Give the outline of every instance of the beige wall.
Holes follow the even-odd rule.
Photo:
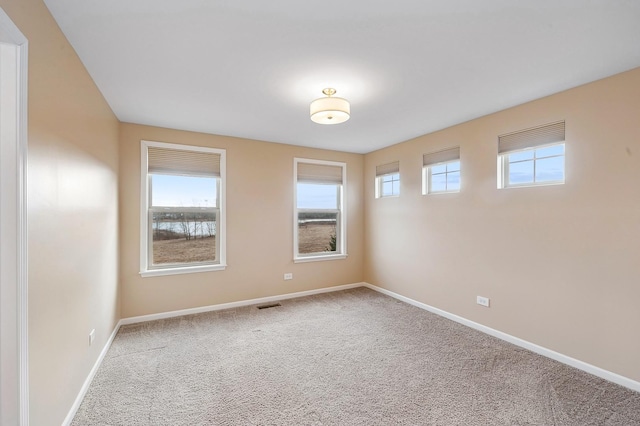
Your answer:
[[[30,415],[32,425],[60,425],[71,407],[92,367],[119,319],[117,239],[118,220],[117,191],[118,156],[118,122],[41,0],[0,0],[0,5],[29,40],[28,124],[29,162],[28,174],[29,280]],[[96,339],[92,347],[88,345],[89,331],[96,328]]]
[[[510,109],[365,155],[365,281],[638,381],[640,377],[640,307],[640,68]],[[565,119],[566,123],[566,185],[496,190],[497,135]],[[459,194],[421,195],[422,154],[455,145],[461,146],[462,188]],[[401,194],[398,198],[374,199],[375,165],[400,160]],[[477,294],[491,298],[490,309],[475,304]]]
[[[353,283],[362,282],[363,230],[362,176],[363,156],[294,146],[128,124],[121,124],[120,166],[121,262],[122,316],[128,317],[217,304]],[[227,149],[227,267],[224,271],[142,278],[139,274],[140,196],[140,143],[141,139]],[[347,244],[348,259],[293,264],[293,157],[347,162]],[[283,281],[284,272],[293,272],[294,280]]]
[[[409,141],[365,156],[128,124],[119,124],[41,0],[0,0],[0,4],[29,40],[29,303],[31,424],[60,425],[119,318],[175,310],[366,281],[639,381],[640,340],[636,336],[640,318],[640,203],[638,186],[640,175],[640,69],[623,74]],[[228,269],[216,272],[145,278],[139,276],[139,139],[227,148]],[[292,260],[293,157],[346,161],[348,165],[348,260],[294,264]],[[562,119],[567,122],[567,183],[561,186],[496,190],[496,135]],[[460,194],[420,196],[421,154],[456,144],[461,146],[464,188]],[[375,165],[400,159],[403,191],[399,198],[374,200],[373,179]],[[492,298],[489,310],[475,304],[476,294]],[[88,332],[95,327],[97,334],[94,344],[88,347]],[[283,281],[284,272],[292,272],[295,280]]]

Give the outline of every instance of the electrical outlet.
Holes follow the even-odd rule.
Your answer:
[[[91,346],[94,341],[95,337],[95,329],[93,329],[89,334],[89,346]]]
[[[284,280],[292,280],[293,278],[293,274],[291,273],[285,273],[284,276]]]
[[[487,307],[491,306],[490,305],[490,299],[485,297],[479,296],[477,296],[477,304]]]

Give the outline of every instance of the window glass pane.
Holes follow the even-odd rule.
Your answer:
[[[153,265],[166,264],[182,264],[198,262],[214,262],[216,258],[216,234],[217,216],[216,211],[191,213],[177,212],[152,212]]]
[[[534,150],[529,150],[525,151],[517,152],[509,154],[508,155],[508,161],[511,162],[526,160],[530,160],[534,158]]]
[[[151,187],[152,195],[151,200],[152,206],[171,207],[216,207],[217,202],[216,185],[217,178],[213,177],[198,177],[154,174],[151,177]]]
[[[432,175],[431,178],[431,185],[430,192],[439,192],[446,191],[446,175],[444,174],[438,174],[436,175]]]
[[[533,161],[525,161],[527,162],[509,163],[509,184],[520,184],[533,183],[533,175],[534,165]]]
[[[455,162],[447,163],[446,165],[447,171],[450,172],[455,171],[459,171],[460,169],[460,162],[458,161],[453,161]]]
[[[392,195],[399,195],[400,189],[400,184],[399,180],[395,180],[392,184]]]
[[[535,150],[536,156],[537,158],[557,155],[563,155],[564,153],[564,144],[560,144],[558,145],[557,145],[541,148]]]
[[[338,209],[338,191],[339,185],[319,184],[297,183],[297,207],[300,208],[327,209]]]
[[[459,191],[460,189],[460,172],[458,171],[456,172],[448,173],[447,176],[447,190],[450,191]]]
[[[393,195],[393,182],[389,181],[385,182],[383,180],[381,191],[381,195],[384,196],[389,196]]]
[[[302,254],[319,253],[323,252],[334,253],[337,251],[336,244],[336,237],[338,213],[322,212],[298,212],[298,253]]]
[[[555,181],[564,181],[564,156],[559,157],[554,157],[542,159],[536,161],[536,174],[535,176],[536,182]]]
[[[442,173],[446,172],[447,166],[446,164],[441,164],[439,165],[435,165],[431,166],[431,173],[433,174]]]
[[[377,185],[379,185],[380,192],[379,196],[384,197],[398,195],[399,193],[399,184],[400,176],[398,172],[393,174],[381,176],[377,178]]]

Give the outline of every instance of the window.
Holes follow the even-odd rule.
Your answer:
[[[394,196],[398,196],[400,191],[400,185],[399,162],[395,162],[386,164],[376,167],[375,196],[378,198]]]
[[[459,192],[461,187],[460,174],[460,148],[457,147],[423,155],[423,194]]]
[[[344,183],[346,179],[346,163],[295,158],[294,162],[295,190],[294,217],[294,250],[296,262],[346,258],[346,232]]]
[[[565,122],[559,122],[499,137],[498,176],[498,188],[558,184],[563,184],[565,180]]]
[[[225,151],[220,149],[141,141],[141,276],[148,276],[217,270],[225,269],[225,218],[224,211]]]

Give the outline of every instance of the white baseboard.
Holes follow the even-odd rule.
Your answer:
[[[156,320],[201,313],[221,310],[253,305],[273,302],[275,301],[301,297],[324,293],[345,290],[365,286],[365,283],[350,284],[305,291],[265,297],[240,301],[180,310],[172,311],[161,313],[125,318],[121,320],[121,324],[125,325]]]
[[[540,355],[544,356],[586,372],[640,393],[640,383],[631,379],[576,359],[530,342],[472,321],[451,313],[417,301],[393,292],[368,283],[363,283],[364,286],[381,293],[417,307],[454,321],[492,336],[529,350]]]
[[[61,426],[69,426],[77,412],[89,388],[91,383],[108,351],[121,325],[121,319],[116,325],[89,374],[85,380],[82,387],[71,408]]]

